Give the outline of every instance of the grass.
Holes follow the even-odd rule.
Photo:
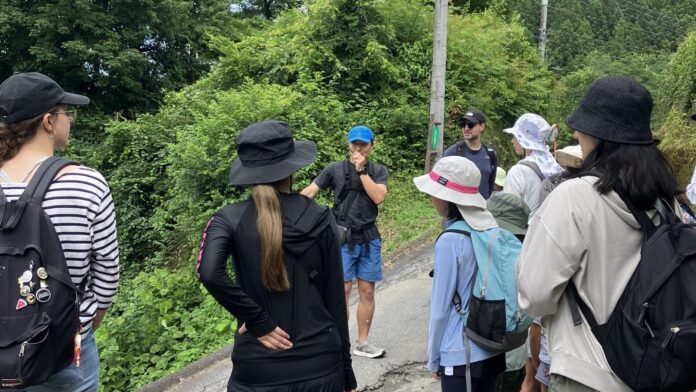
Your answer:
[[[418,191],[411,180],[421,172],[413,172],[399,173],[393,174],[388,183],[389,191],[387,198],[380,208],[380,213],[377,224],[383,239],[383,255],[387,254],[415,239],[427,231],[438,228],[441,223],[441,219],[437,214],[430,201],[430,197]]]

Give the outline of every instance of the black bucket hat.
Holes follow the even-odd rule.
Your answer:
[[[72,105],[86,105],[91,101],[86,96],[65,92],[59,84],[46,75],[36,72],[13,74],[0,85],[0,108],[7,114],[0,118],[0,122],[11,124],[30,119],[48,111],[59,104]]]
[[[630,78],[621,76],[607,76],[593,82],[589,87],[579,106],[574,111],[564,122],[572,129],[587,134],[602,140],[624,144],[647,145],[654,143],[650,126],[650,120],[653,102],[650,92],[638,82]]]
[[[250,185],[276,182],[289,176],[299,169],[314,161],[316,154],[316,144],[311,141],[294,141],[288,123],[276,120],[267,120],[252,125],[242,130],[236,139],[238,156],[234,161],[230,173],[230,185]]]

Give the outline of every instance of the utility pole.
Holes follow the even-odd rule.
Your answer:
[[[545,60],[545,52],[546,36],[547,28],[546,30],[547,22],[548,0],[542,0],[540,24],[539,51],[540,56],[542,60]]]
[[[431,93],[429,127],[429,134],[427,144],[427,151],[425,169],[425,173],[429,172],[434,162],[442,156],[443,148],[444,102],[445,98],[445,83],[447,38],[448,0],[436,0],[434,12],[435,16],[433,48],[433,57],[431,79]]]

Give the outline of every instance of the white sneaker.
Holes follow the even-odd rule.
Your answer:
[[[369,358],[378,358],[385,355],[386,351],[382,348],[377,347],[372,345],[367,342],[362,343],[364,344],[356,343],[356,347],[353,353],[354,355],[361,356]]]

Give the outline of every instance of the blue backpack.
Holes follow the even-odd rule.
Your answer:
[[[518,305],[518,292],[516,284],[516,262],[521,249],[521,243],[512,233],[500,228],[494,228],[483,231],[475,231],[464,221],[456,221],[443,232],[455,232],[471,237],[477,264],[477,270],[470,298],[468,309],[462,310],[460,295],[455,292],[452,302],[464,321],[465,326],[465,335],[480,347],[493,352],[507,352],[523,345],[527,336],[527,332],[532,320]]]

